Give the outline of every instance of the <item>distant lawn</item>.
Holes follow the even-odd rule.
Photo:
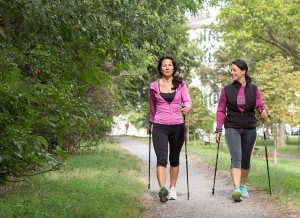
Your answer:
[[[299,144],[299,136],[297,135],[293,135],[295,136],[289,136],[287,142],[288,145],[293,145],[298,146]]]
[[[96,147],[90,150],[83,151],[79,155],[71,157],[67,160],[65,168],[59,171],[37,176],[32,178],[28,181],[5,187],[0,188],[0,218],[25,217],[32,218],[49,217],[53,218],[86,217],[142,217],[145,209],[140,204],[146,186],[139,179],[140,168],[138,159],[120,150],[116,144],[103,143]]]
[[[286,147],[278,148],[278,151],[276,152],[283,154],[288,154],[298,156],[300,159],[300,152],[298,143],[299,139],[299,136],[289,136],[289,137],[286,143],[287,145]],[[266,143],[268,151],[273,152],[274,150],[274,139],[275,138],[271,137],[270,138],[266,140]],[[264,140],[260,137],[258,137],[256,143],[256,147],[258,147],[260,151],[263,151],[264,153]]]
[[[278,148],[277,151],[278,153],[283,154],[287,154],[299,157],[300,158],[299,140],[299,136],[289,136],[289,137],[286,143],[287,145],[286,147]],[[255,152],[261,153],[265,153],[264,142],[264,141],[261,137],[257,137],[255,147],[258,148],[258,152],[257,149]],[[273,137],[269,137],[266,141],[266,145],[267,147],[268,153],[273,153],[274,151],[274,139]],[[224,137],[222,137],[222,145],[223,143],[227,151],[227,148],[225,142]],[[198,140],[196,142],[197,145],[203,145],[203,143]],[[215,140],[213,136],[211,139],[211,144],[215,143]],[[195,143],[192,139],[189,144],[194,145]]]
[[[298,146],[299,144],[299,136],[293,135],[295,136],[289,136],[286,142],[287,145],[291,145]],[[271,137],[267,138],[266,143],[268,145],[274,145],[274,138],[273,136],[269,136]],[[257,142],[259,145],[263,145],[264,141],[263,141],[262,137],[257,137]]]

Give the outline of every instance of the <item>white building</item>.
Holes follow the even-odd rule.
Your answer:
[[[188,25],[189,29],[188,32],[190,41],[194,40],[198,40],[199,42],[199,48],[206,52],[206,56],[203,60],[203,63],[205,66],[212,67],[214,66],[214,59],[213,55],[219,48],[222,44],[221,38],[219,33],[214,32],[210,27],[211,24],[215,24],[217,22],[216,18],[219,13],[219,8],[209,8],[209,10],[208,11],[200,12],[195,16],[188,16]]]
[[[210,8],[206,11],[200,11],[196,16],[187,15],[188,21],[188,25],[189,29],[188,32],[190,41],[197,40],[199,43],[199,48],[205,53],[205,57],[201,58],[203,66],[209,67],[210,68],[214,68],[215,61],[214,58],[214,53],[224,44],[221,40],[220,34],[213,31],[209,25],[217,23],[217,16],[220,11],[218,7],[214,8]],[[203,86],[200,81],[196,76],[191,85],[199,88],[202,92],[204,97],[206,97],[208,107],[211,111],[215,112],[216,110],[218,99],[219,98],[218,94],[211,94],[211,90],[209,86]]]

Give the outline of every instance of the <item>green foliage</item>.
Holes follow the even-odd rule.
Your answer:
[[[129,119],[131,123],[134,123],[134,126],[138,129],[147,128],[149,124],[149,112],[147,117],[147,113],[146,115],[144,110],[144,113],[140,112],[141,113],[135,112],[129,113]]]
[[[201,5],[201,1],[192,0],[180,1],[136,1],[119,0],[109,1],[76,1],[72,0],[58,1],[50,1],[38,0],[32,1],[20,0],[16,1],[0,0],[0,73],[1,85],[0,92],[1,96],[0,117],[1,126],[0,165],[0,181],[13,179],[47,170],[57,169],[66,155],[64,151],[71,153],[75,152],[80,142],[102,139],[111,129],[113,116],[123,111],[127,111],[137,105],[142,109],[147,98],[147,86],[153,77],[151,68],[159,56],[166,53],[176,54],[188,41],[186,30],[184,13],[188,10],[194,13]]]
[[[201,67],[200,57],[204,55],[202,51],[198,48],[198,41],[191,41],[184,47],[180,49],[177,55],[178,59],[179,67],[179,73],[184,79],[188,84],[190,84],[192,79],[192,76],[195,76],[195,72],[198,72]]]
[[[269,115],[271,116],[273,122],[278,123],[282,121],[290,123],[295,123],[298,121],[297,119],[300,115],[299,109],[300,105],[299,97],[296,93],[300,90],[300,72],[294,70],[290,63],[286,59],[281,56],[279,56],[272,59],[270,58],[264,61],[258,62],[256,66],[256,71],[254,75],[255,81],[259,86],[261,90],[264,101],[267,106]]]
[[[192,102],[192,110],[188,117],[189,128],[195,135],[197,131],[197,130],[201,129],[205,131],[208,134],[212,132],[213,130],[213,124],[215,120],[215,117],[213,113],[207,109],[207,106],[205,100],[202,95],[201,91],[197,88],[193,87],[190,87],[189,90]]]
[[[288,57],[293,63],[299,67],[300,60],[299,39],[299,22],[300,4],[298,4],[293,0],[273,0],[265,1],[255,0],[251,1],[243,0],[230,0],[228,1],[217,1],[220,2],[225,2],[225,6],[222,9],[218,19],[219,23],[217,29],[222,33],[222,37],[225,42],[226,50],[236,57],[251,57],[254,61],[258,61],[267,57],[274,57],[280,54],[285,57]]]

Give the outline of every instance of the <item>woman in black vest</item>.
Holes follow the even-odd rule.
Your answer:
[[[230,152],[231,158],[231,175],[234,188],[232,195],[234,201],[240,202],[243,197],[248,197],[249,195],[245,184],[249,173],[251,153],[256,139],[256,126],[255,109],[260,113],[263,118],[267,118],[267,114],[263,100],[259,88],[251,83],[251,77],[247,74],[248,70],[247,63],[241,59],[237,59],[231,63],[231,76],[234,82],[228,85],[227,85],[222,89],[218,106],[217,113],[216,142],[219,143],[221,138],[223,123],[225,130],[225,135],[226,143]]]

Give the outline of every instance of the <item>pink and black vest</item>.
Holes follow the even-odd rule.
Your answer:
[[[237,100],[239,90],[241,86],[241,84],[237,82],[228,85],[224,87],[226,97],[227,101],[227,109],[226,113],[227,115],[225,119],[224,127],[226,128],[245,129],[255,129],[256,127],[256,119],[255,114],[256,98],[257,86],[254,85],[250,83],[247,83],[245,89],[244,93],[245,95],[245,108],[243,112],[242,112],[238,109]]]

